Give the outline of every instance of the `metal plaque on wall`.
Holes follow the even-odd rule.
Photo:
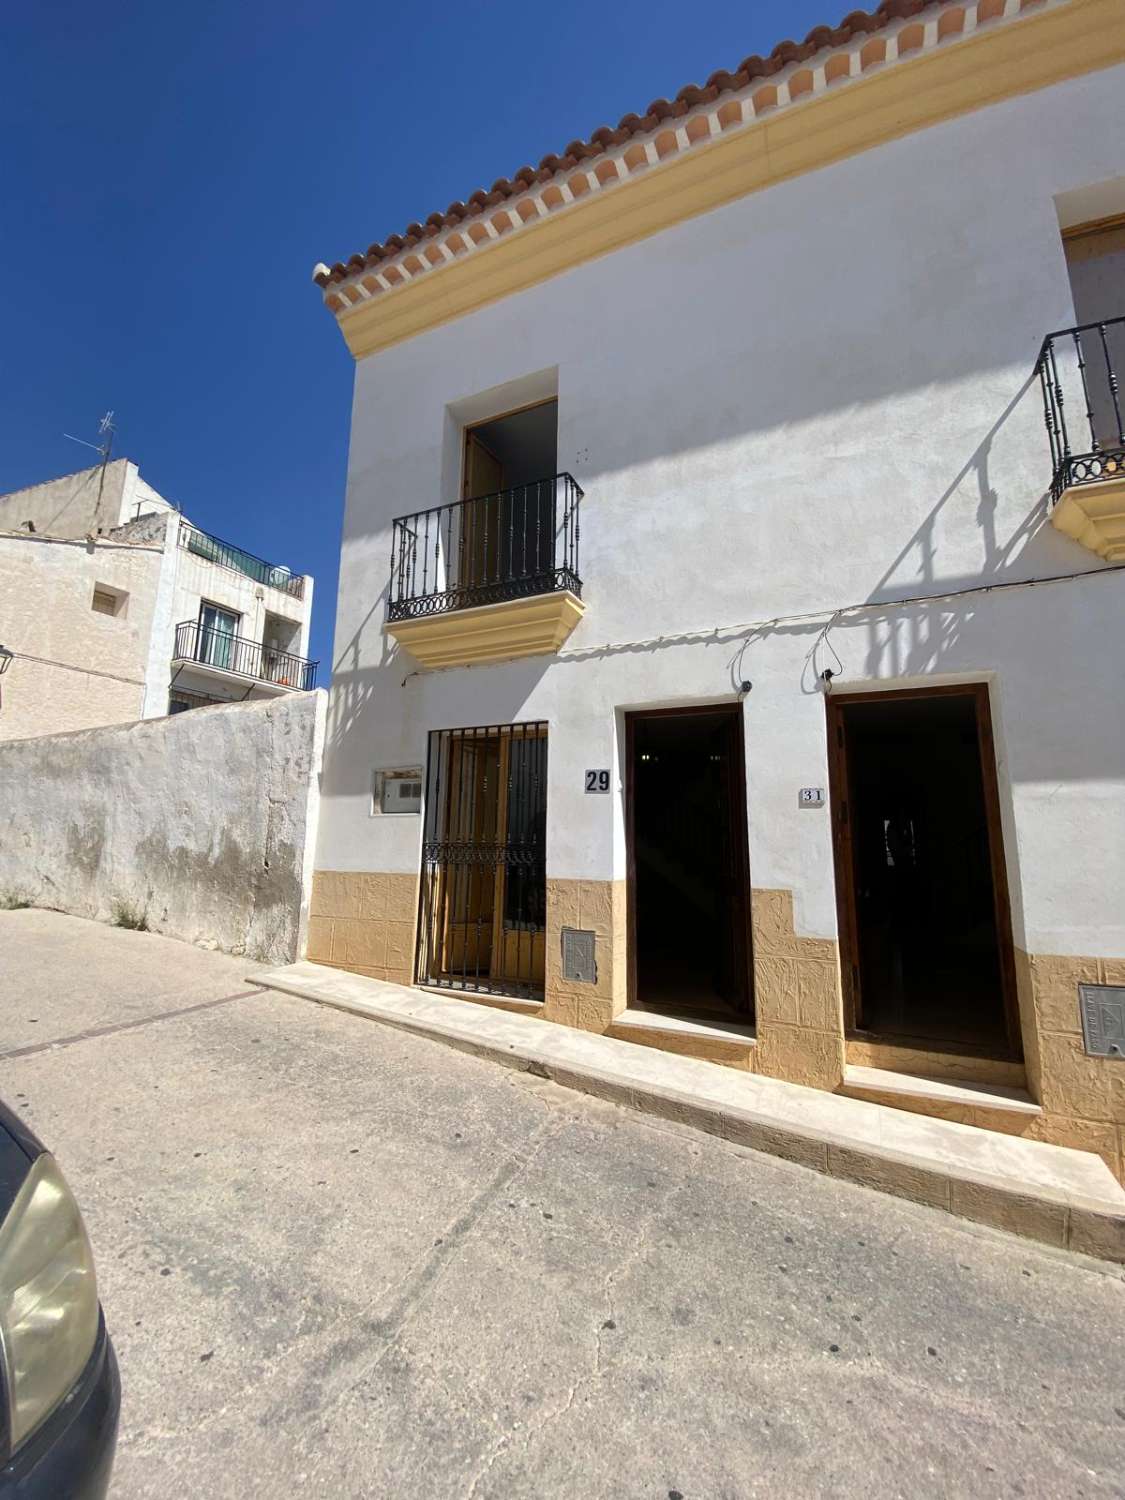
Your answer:
[[[597,978],[595,947],[595,933],[591,931],[572,929],[564,927],[562,931],[562,963],[564,980],[595,985]]]
[[[1085,1050],[1088,1055],[1107,1057],[1125,1060],[1125,986],[1079,984],[1079,993]]]

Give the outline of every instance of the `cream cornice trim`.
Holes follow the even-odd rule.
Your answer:
[[[744,196],[973,110],[1125,61],[1125,4],[1120,0],[1039,0],[1032,10],[1020,11],[1020,0],[1003,0],[1004,15],[995,14],[996,0],[977,0],[969,5],[940,4],[921,16],[780,73],[766,85],[757,79],[743,95],[727,95],[647,137],[639,137],[568,174],[569,183],[581,175],[590,186],[582,196],[524,220],[519,211],[523,198],[486,212],[491,219],[506,218],[511,227],[476,244],[469,233],[481,220],[465,221],[438,239],[328,288],[325,296],[356,359],[384,349],[569,269]],[[886,60],[856,72],[873,41],[886,48]],[[539,184],[525,196],[539,207],[558,184]],[[776,90],[778,101],[761,119],[756,114],[763,92]],[[790,91],[799,74],[810,78],[807,92],[791,102]],[[650,159],[670,136],[679,141],[657,165]],[[827,78],[836,56],[847,58],[849,71]],[[451,261],[441,251],[452,239],[462,246]],[[960,29],[942,31],[949,17],[960,17]],[[990,20],[979,30],[976,17],[990,6]],[[903,57],[897,49],[909,39],[919,44]],[[389,280],[401,260],[400,280]]]
[[[1125,213],[1119,213],[1063,228],[1061,233],[1064,242],[1079,241],[1087,238],[1125,230]]]

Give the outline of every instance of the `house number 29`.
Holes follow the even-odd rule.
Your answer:
[[[608,793],[610,789],[610,770],[586,770],[585,775],[585,789],[587,793]]]

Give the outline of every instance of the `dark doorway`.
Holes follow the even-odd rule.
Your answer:
[[[855,1031],[903,1041],[1007,1057],[1020,1055],[1009,916],[987,690],[982,684],[960,688],[841,696],[829,700],[829,741],[832,766],[837,887],[849,1025]]]
[[[630,887],[631,1004],[640,1008],[704,1019],[749,1021],[751,1014],[747,847],[741,710],[734,705],[634,714],[627,715],[628,803],[627,807]]]

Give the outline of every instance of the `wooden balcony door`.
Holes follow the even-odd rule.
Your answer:
[[[460,574],[459,587],[472,588],[483,584],[498,573],[497,562],[500,551],[501,493],[504,487],[503,463],[470,431],[466,437],[463,496],[468,503],[461,507]]]

